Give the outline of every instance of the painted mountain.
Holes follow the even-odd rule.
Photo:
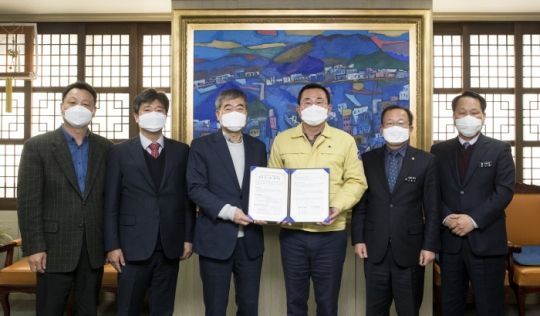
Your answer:
[[[348,65],[352,64],[354,68],[361,70],[368,68],[376,69],[384,67],[408,70],[408,41],[394,41],[382,40],[377,36],[369,36],[357,34],[351,35],[336,34],[327,36],[321,35],[315,36],[309,41],[297,44],[283,43],[279,46],[259,49],[241,46],[237,42],[235,47],[227,46],[223,48],[217,53],[208,54],[218,58],[211,60],[197,59],[194,66],[195,72],[195,79],[203,78],[227,68],[238,68],[254,66],[258,66],[263,69],[262,74],[268,77],[273,76],[289,75],[295,73],[310,74],[323,71],[325,67],[332,66],[338,63]],[[198,47],[196,49],[204,49],[208,52],[216,51],[216,48]]]

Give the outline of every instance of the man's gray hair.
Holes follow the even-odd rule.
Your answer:
[[[230,100],[238,98],[242,98],[246,104],[246,108],[247,106],[247,97],[245,93],[238,89],[233,88],[222,91],[217,97],[215,102],[216,110],[220,110],[221,105],[224,100]]]

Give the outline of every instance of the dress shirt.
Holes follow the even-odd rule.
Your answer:
[[[85,188],[85,184],[87,172],[89,151],[89,137],[90,131],[88,130],[86,135],[83,139],[83,143],[79,146],[73,136],[66,131],[62,123],[62,130],[66,139],[71,155],[73,164],[82,196],[84,196]]]
[[[465,142],[467,142],[471,145],[474,145],[477,141],[480,135],[479,133],[477,136],[472,139],[468,141],[464,140],[460,137],[458,135],[458,139],[461,145],[464,145]]]
[[[152,152],[151,148],[149,147],[153,142],[151,141],[142,134],[140,132],[140,139],[142,147],[149,153],[151,154]],[[158,150],[161,155],[161,152],[164,147],[164,138],[162,134],[160,137],[155,143],[158,143],[160,146]]]
[[[403,146],[396,150],[400,155],[398,156],[396,155],[398,175],[402,166],[404,157],[406,153],[408,147],[408,143],[405,143]],[[390,164],[391,157],[391,153],[392,149],[391,149],[387,146],[385,146],[385,165],[386,175],[388,179],[388,168]]]

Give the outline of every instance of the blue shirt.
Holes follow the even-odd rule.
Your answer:
[[[75,172],[76,174],[79,186],[82,196],[84,196],[86,176],[87,172],[89,152],[89,130],[84,138],[82,144],[79,146],[76,141],[65,129],[62,123],[62,130],[66,139],[71,155]]]
[[[398,175],[402,166],[404,158],[405,155],[408,147],[408,142],[403,145],[403,146],[396,150],[399,154],[400,155],[396,155],[398,171]],[[392,150],[387,146],[385,146],[385,167],[387,178],[388,176],[388,168],[390,163],[391,157],[391,152]]]

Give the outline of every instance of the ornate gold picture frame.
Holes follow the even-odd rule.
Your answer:
[[[269,146],[278,132],[298,122],[290,110],[295,107],[293,97],[300,87],[310,82],[316,82],[328,87],[333,96],[332,106],[336,113],[332,124],[349,132],[356,138],[360,153],[378,144],[378,123],[381,109],[393,103],[409,107],[415,116],[414,129],[411,141],[414,146],[428,150],[431,144],[431,97],[432,91],[431,74],[432,18],[430,10],[173,10],[172,130],[174,138],[189,144],[193,138],[220,128],[212,119],[215,96],[220,90],[229,87],[237,87],[248,93],[248,110],[253,113],[249,105],[258,113],[243,131],[260,138]]]

